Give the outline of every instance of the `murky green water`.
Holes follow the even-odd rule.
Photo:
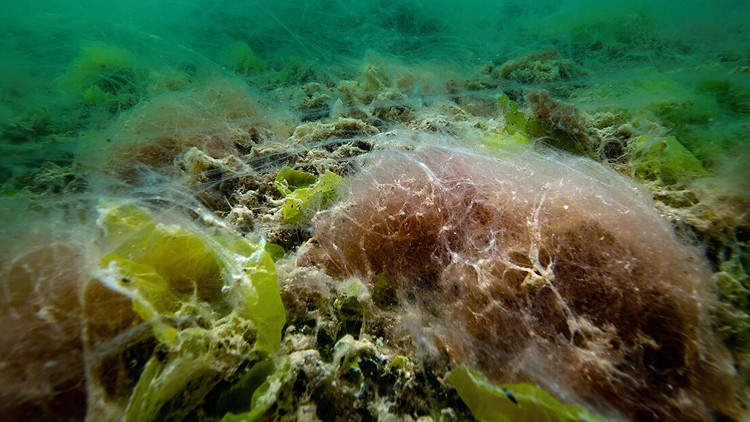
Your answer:
[[[750,214],[750,6],[747,2],[519,1],[140,1],[42,1],[5,4],[0,19],[0,210],[3,244],[0,253],[0,410],[10,420],[433,420],[516,419],[744,420],[748,417],[750,362],[750,278],[748,274]]]

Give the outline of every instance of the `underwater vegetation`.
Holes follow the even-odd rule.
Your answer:
[[[4,420],[77,421],[461,421],[746,420],[750,411],[750,189],[748,5],[740,1],[698,2],[469,0],[170,2],[42,2],[6,5],[0,21],[0,196],[0,411]]]
[[[132,53],[126,50],[100,43],[93,43],[82,48],[81,55],[72,63],[69,71],[59,77],[59,83],[62,88],[82,102],[86,107],[101,107],[111,112],[129,108],[138,103],[143,95],[139,91],[144,83],[138,80],[144,78],[144,70],[136,68],[136,61]]]
[[[101,232],[94,240],[99,258],[98,268],[89,269],[81,258],[91,253],[89,245],[54,243],[39,245],[6,265],[3,326],[16,328],[15,336],[3,337],[4,375],[4,381],[21,389],[3,390],[5,413],[14,419],[30,416],[42,419],[85,417],[92,420],[181,420],[224,377],[230,376],[243,365],[262,366],[271,374],[275,365],[268,360],[278,349],[285,317],[277,286],[274,262],[262,244],[255,244],[235,235],[220,234],[206,237],[179,226],[156,223],[147,209],[131,204],[102,204],[97,223]],[[28,288],[39,292],[34,301],[27,300]],[[41,366],[30,380],[27,369],[37,364]],[[46,272],[55,267],[64,271]]]
[[[734,372],[727,351],[711,336],[706,314],[715,300],[706,288],[711,276],[699,254],[688,245],[681,245],[638,189],[620,176],[586,160],[522,153],[492,161],[460,150],[424,148],[413,153],[373,155],[361,174],[351,180],[342,203],[316,217],[312,245],[300,259],[324,267],[332,275],[344,278],[359,275],[368,283],[384,276],[405,305],[417,307],[422,320],[414,336],[433,336],[457,363],[473,365],[497,380],[536,383],[569,400],[581,400],[595,408],[604,403],[613,405],[630,419],[661,419],[674,416],[679,420],[706,419],[712,407],[730,415],[737,413],[731,376]]]
[[[518,384],[495,386],[480,374],[466,367],[459,367],[448,374],[447,379],[455,386],[462,398],[472,410],[472,414],[479,420],[551,420],[574,421],[597,421],[605,419],[588,412],[582,408],[570,405],[563,405],[543,390],[533,385],[527,384]]]

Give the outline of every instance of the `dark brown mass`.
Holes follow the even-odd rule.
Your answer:
[[[335,277],[360,276],[367,281],[385,276],[396,285],[402,301],[419,309],[423,326],[414,336],[425,336],[449,354],[455,363],[475,365],[497,382],[536,382],[565,401],[584,403],[607,415],[637,420],[710,420],[714,411],[733,416],[738,412],[734,394],[734,370],[728,352],[714,339],[707,317],[714,300],[710,288],[710,273],[698,252],[678,239],[639,189],[615,173],[586,159],[526,153],[495,159],[450,149],[424,148],[415,153],[384,152],[372,158],[350,186],[340,205],[316,218],[313,241],[299,262],[320,266]]]

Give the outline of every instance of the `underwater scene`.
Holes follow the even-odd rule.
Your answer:
[[[0,419],[10,421],[170,421],[231,422],[270,421],[750,421],[750,3],[744,0],[695,1],[585,0],[356,0],[244,1],[170,0],[3,1],[0,29]]]

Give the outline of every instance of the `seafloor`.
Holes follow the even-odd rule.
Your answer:
[[[46,2],[7,4],[0,20],[0,220],[0,412],[3,420],[78,421],[332,421],[747,420],[750,416],[750,246],[750,11],[744,2],[638,2],[399,1],[195,2]]]

